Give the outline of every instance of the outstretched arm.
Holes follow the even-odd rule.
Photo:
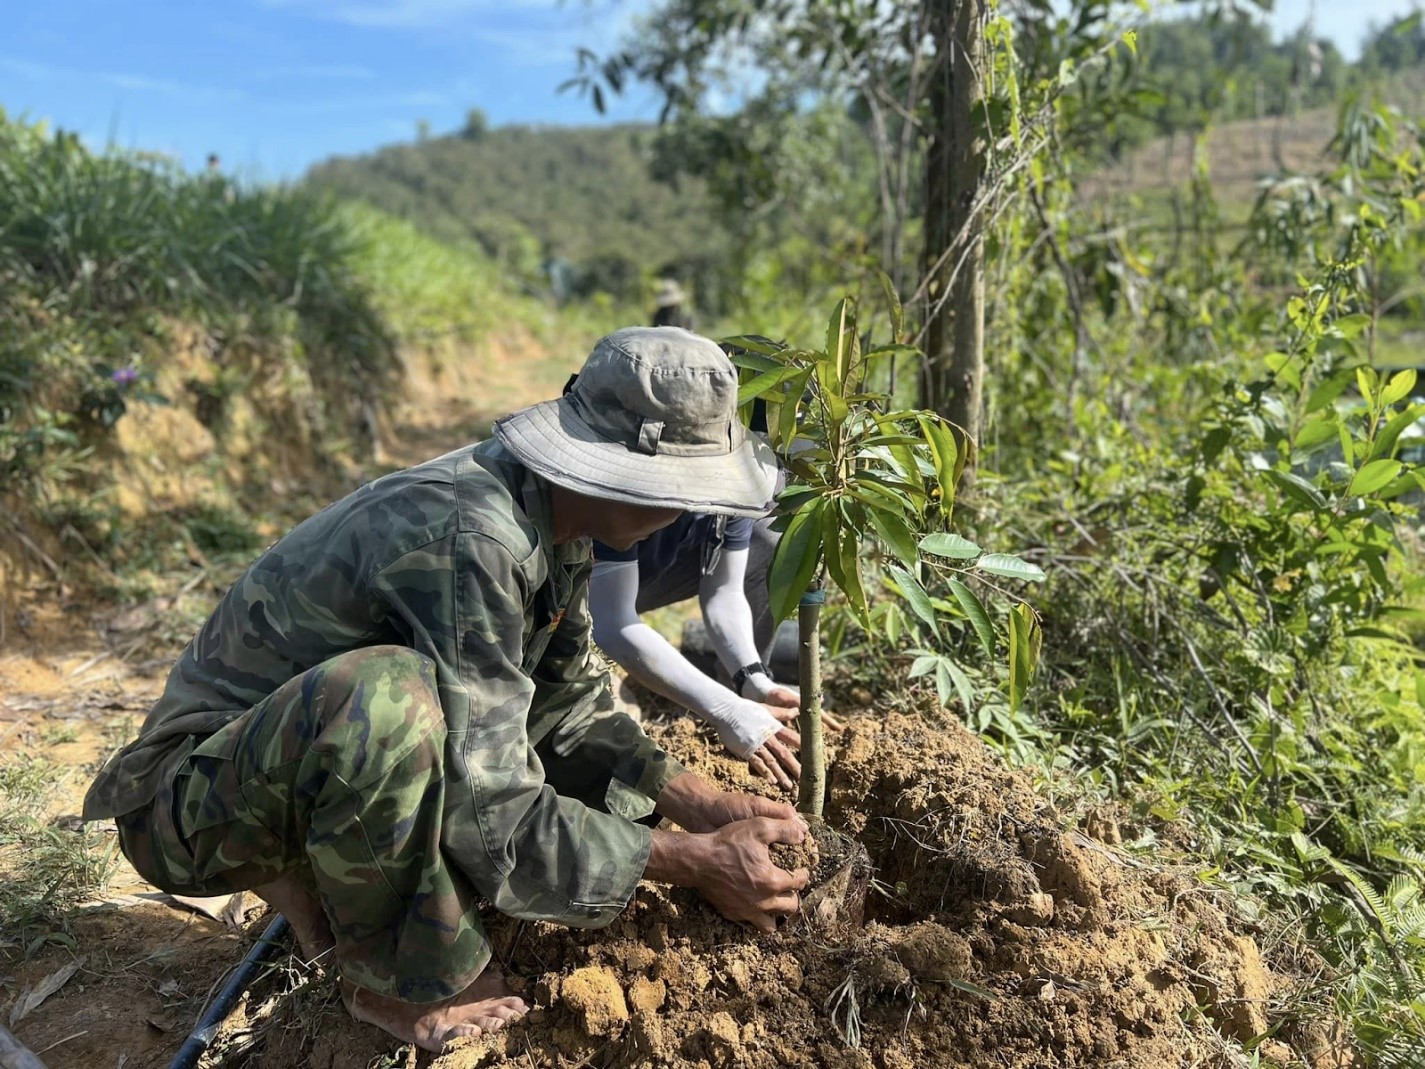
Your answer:
[[[600,562],[595,566],[590,588],[594,640],[615,661],[644,686],[680,704],[712,725],[730,751],[749,762],[755,769],[789,789],[800,770],[792,751],[800,742],[794,730],[786,727],[765,704],[742,698],[700,672],[660,634],[640,620],[637,613],[638,564],[631,562]]]

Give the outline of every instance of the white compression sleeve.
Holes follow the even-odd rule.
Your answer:
[[[744,586],[749,553],[747,548],[722,551],[713,570],[701,578],[700,600],[704,621],[715,652],[731,677],[743,666],[757,661],[761,658],[755,642],[752,611],[746,596]]]
[[[637,615],[638,567],[636,562],[597,562],[590,581],[590,608],[595,642],[616,662],[646,687],[680,704],[712,724],[729,750],[741,758],[748,758],[781,728],[781,723],[761,704],[741,698],[697,670],[659,633],[641,621]]]

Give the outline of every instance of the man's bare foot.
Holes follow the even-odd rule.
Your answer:
[[[320,901],[301,879],[289,872],[270,883],[254,889],[254,893],[285,916],[295,935],[304,958],[309,963],[324,961],[335,946],[335,941]]]
[[[528,1012],[527,1004],[511,991],[498,971],[489,968],[460,993],[442,1002],[415,1004],[380,995],[344,980],[341,984],[343,999],[351,1015],[357,1019],[377,1026],[404,1042],[410,1042],[430,1052],[440,1053],[451,1040],[495,1031]]]

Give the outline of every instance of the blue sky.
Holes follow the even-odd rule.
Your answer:
[[[256,177],[296,176],[313,160],[411,138],[418,120],[427,120],[436,132],[459,127],[469,106],[482,107],[493,122],[580,123],[597,121],[590,105],[573,94],[556,94],[556,86],[573,72],[576,46],[607,51],[651,0],[63,0],[30,0],[8,6],[0,49],[0,104],[9,114],[46,119],[79,132],[93,145],[107,142],[171,153],[196,168],[210,150],[221,154],[225,167]],[[1368,25],[1412,10],[1417,0],[1316,0],[1316,28],[1353,56]],[[637,90],[611,108],[611,118],[653,118],[657,108],[647,91]],[[1312,5],[1310,0],[1278,0],[1272,22],[1279,30],[1299,27]]]

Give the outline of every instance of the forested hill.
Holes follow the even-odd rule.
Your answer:
[[[691,281],[720,256],[725,244],[700,183],[683,178],[676,187],[650,178],[647,155],[655,132],[651,127],[631,125],[577,128],[512,126],[489,130],[476,112],[462,132],[384,148],[367,155],[324,161],[309,172],[308,181],[341,195],[361,199],[412,222],[442,240],[474,239],[515,274],[534,279],[551,259],[566,261],[572,269],[561,273],[560,283],[579,293],[598,289],[632,301],[643,298],[648,277],[666,272]]]

